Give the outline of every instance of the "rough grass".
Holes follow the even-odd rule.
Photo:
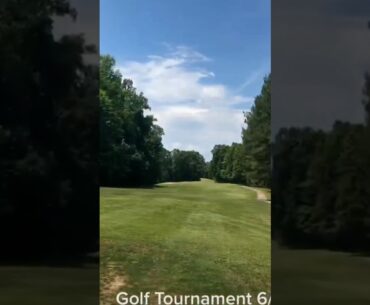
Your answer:
[[[239,294],[248,292],[255,293],[262,291],[270,291],[270,204],[257,200],[255,192],[237,185],[227,184],[217,184],[208,179],[200,182],[185,182],[159,185],[152,189],[123,189],[101,188],[101,294],[103,303],[111,304],[116,293],[123,290],[133,294],[142,291],[164,291],[168,293],[181,294],[189,293],[194,294]]]
[[[1,292],[0,295],[0,304],[13,305],[23,304],[28,305],[88,305],[96,303],[98,287],[98,281],[97,266],[89,268],[42,267],[34,266],[0,266],[0,272],[1,276],[0,281]]]
[[[346,305],[351,304],[362,305],[366,305],[370,304],[370,257],[365,257],[353,254],[323,250],[307,250],[285,249],[273,244],[273,262],[272,266],[273,276],[273,294],[274,304],[294,305],[298,304],[303,305],[321,304],[330,305]],[[284,302],[278,300],[284,300]]]

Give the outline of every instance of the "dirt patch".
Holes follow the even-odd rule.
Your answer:
[[[257,188],[245,186],[243,186],[243,187],[253,191],[256,192],[257,198],[257,200],[265,201],[266,202],[271,203],[271,202],[267,196],[266,193],[261,190]]]
[[[103,305],[114,304],[116,296],[118,293],[126,288],[133,287],[129,284],[128,277],[122,274],[122,272],[118,272],[114,271],[112,267],[107,267],[108,271],[101,277],[100,304]]]
[[[111,294],[116,293],[121,289],[127,286],[127,280],[125,277],[116,275],[110,282],[107,286],[105,290],[108,294]]]
[[[256,191],[257,195],[257,199],[260,200],[264,201],[268,201],[268,199],[266,195],[263,191],[257,189],[253,189]]]

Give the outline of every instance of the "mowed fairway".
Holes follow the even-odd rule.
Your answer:
[[[204,179],[200,182],[188,182],[161,184],[151,189],[133,189],[101,188],[101,280],[102,298],[107,304],[111,303],[117,292],[122,290],[132,293],[143,291],[162,291],[179,294],[189,293],[194,294],[239,294],[249,292],[270,291],[270,204],[257,200],[255,192],[238,185],[226,184],[219,184]]]

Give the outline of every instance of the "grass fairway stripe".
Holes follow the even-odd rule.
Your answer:
[[[163,291],[176,294],[238,294],[250,292],[270,291],[270,204],[256,199],[255,191],[231,184],[218,184],[204,178],[201,182],[186,182],[161,184],[151,189],[129,189],[101,188],[101,268],[102,296],[109,304],[117,291],[123,290],[133,293],[144,291]]]

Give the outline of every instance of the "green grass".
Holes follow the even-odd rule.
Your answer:
[[[98,284],[97,267],[85,268],[47,267],[29,266],[0,266],[0,275],[1,273],[0,284],[1,289],[0,298],[0,304],[13,305],[67,305],[84,305],[95,304],[97,296]]]
[[[189,293],[194,294],[208,294],[212,293],[237,294],[249,292],[270,291],[270,204],[256,200],[256,193],[240,186],[229,184],[218,184],[205,179],[200,182],[189,182],[162,184],[152,189],[135,189],[101,188],[101,270],[102,298],[109,304],[116,293],[123,290],[132,293],[143,291],[162,291],[179,294]]]
[[[346,253],[323,250],[294,250],[281,248],[275,244],[273,246],[273,262],[272,266],[273,278],[273,296],[274,300],[284,300],[284,305],[296,304],[303,305],[321,304],[330,305],[346,305],[351,304],[362,305],[366,305],[370,304],[370,291],[369,287],[370,279],[370,258]],[[281,301],[275,304],[283,304]]]

